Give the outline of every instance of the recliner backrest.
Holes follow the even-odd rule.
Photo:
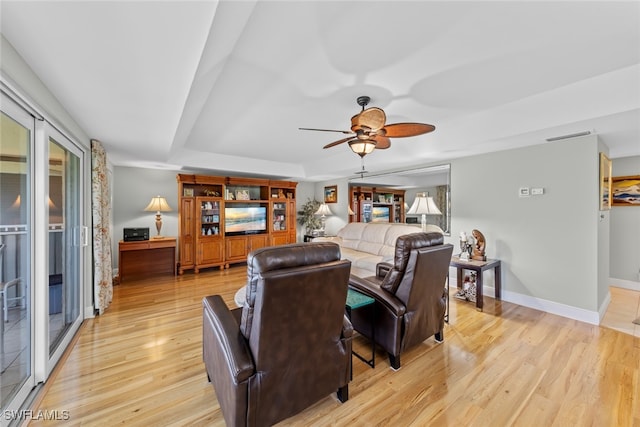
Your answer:
[[[393,264],[393,268],[389,271],[381,283],[381,287],[393,294],[396,294],[408,266],[412,250],[434,246],[442,245],[444,241],[444,237],[441,233],[434,232],[426,233],[420,232],[405,235],[398,237],[396,241],[396,246]]]
[[[250,339],[256,297],[261,276],[268,272],[288,269],[331,262],[340,260],[341,254],[339,245],[329,242],[316,242],[312,243],[299,243],[261,248],[250,253],[247,260],[247,284],[246,297],[243,308],[240,329],[245,338]]]

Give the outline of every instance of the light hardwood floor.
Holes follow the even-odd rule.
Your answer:
[[[375,370],[355,359],[353,380],[350,384],[350,399],[341,405],[334,396],[328,396],[303,412],[280,424],[288,426],[373,426],[625,426],[640,425],[639,386],[640,343],[633,335],[602,326],[598,327],[485,297],[485,312],[477,312],[471,303],[451,298],[451,321],[445,328],[445,342],[438,345],[432,338],[402,355],[402,369],[393,372],[384,354],[378,350]],[[69,411],[70,419],[59,425],[108,426],[120,424],[135,426],[223,426],[224,422],[212,387],[207,381],[201,354],[201,300],[206,295],[219,294],[234,308],[233,295],[246,279],[246,267],[238,266],[225,271],[212,270],[176,277],[151,278],[114,287],[114,302],[105,314],[85,322],[77,336],[77,342],[49,381],[35,408],[45,410]],[[53,422],[31,421],[30,426],[57,425]],[[638,300],[636,292],[635,311],[628,323],[637,317]]]

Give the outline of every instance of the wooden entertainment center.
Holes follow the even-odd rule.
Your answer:
[[[381,222],[404,223],[406,214],[405,209],[405,190],[376,187],[352,186],[349,188],[351,208],[355,214],[349,216],[349,222]]]
[[[197,274],[200,269],[212,267],[227,268],[234,263],[245,262],[249,252],[268,245],[280,245],[296,242],[296,190],[297,182],[235,177],[178,174],[179,224],[179,262],[178,273],[183,274],[185,270],[193,270]]]

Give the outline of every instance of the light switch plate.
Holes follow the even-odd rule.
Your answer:
[[[544,193],[544,188],[532,188],[531,190],[531,194],[534,195],[543,195]]]

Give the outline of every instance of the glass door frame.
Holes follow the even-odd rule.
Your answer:
[[[37,182],[35,200],[39,205],[38,211],[45,213],[44,217],[36,218],[37,224],[47,224],[36,232],[36,239],[35,254],[38,259],[44,260],[45,267],[38,272],[37,283],[42,283],[43,288],[38,290],[38,295],[45,295],[44,299],[39,297],[33,310],[36,314],[35,323],[35,338],[37,343],[46,343],[46,345],[36,347],[35,358],[35,366],[36,382],[44,382],[48,377],[70,343],[84,319],[84,302],[85,282],[86,249],[88,245],[88,240],[85,211],[85,158],[86,152],[65,135],[48,122],[42,122],[41,136],[36,130],[37,151],[36,168],[40,171],[45,171],[36,177]],[[50,355],[49,344],[49,291],[48,287],[49,275],[49,207],[48,203],[49,195],[49,142],[51,138],[60,146],[79,158],[79,171],[78,175],[79,199],[77,216],[81,219],[77,230],[67,230],[74,236],[73,243],[79,246],[77,278],[79,282],[78,290],[80,294],[77,299],[79,305],[77,308],[78,316],[69,327],[54,351]],[[38,188],[42,193],[38,194]]]

